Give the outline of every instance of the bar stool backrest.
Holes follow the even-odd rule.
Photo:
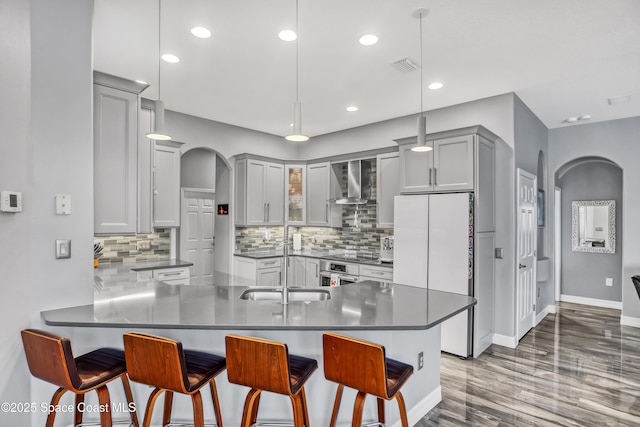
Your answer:
[[[186,364],[181,342],[164,337],[136,332],[130,332],[123,335],[125,357],[128,374],[131,380],[159,388],[188,394],[189,384],[186,374]]]
[[[286,344],[258,338],[233,335],[226,335],[226,347],[227,373],[229,382],[249,387],[281,394],[291,394],[292,390],[290,379],[288,356],[288,349]]]
[[[363,392],[388,399],[387,378],[385,359],[385,350],[383,346],[351,337],[326,332],[323,336],[323,353],[325,377],[329,380]]]
[[[81,383],[81,380],[78,375],[70,341],[68,338],[45,331],[34,329],[24,329],[21,333],[24,349],[30,371],[33,376],[55,385],[70,390],[77,390]]]

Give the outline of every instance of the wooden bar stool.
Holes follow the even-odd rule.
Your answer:
[[[405,404],[400,389],[413,372],[413,366],[385,357],[385,350],[383,346],[357,339],[332,333],[324,333],[323,338],[324,370],[326,379],[339,383],[334,404],[330,427],[334,427],[336,422],[343,390],[345,386],[358,390],[352,420],[352,427],[361,427],[365,399],[367,394],[371,394],[377,397],[378,417],[378,425],[384,425],[385,419],[384,400],[396,399],[398,403],[402,426],[408,427],[408,423]]]
[[[131,380],[155,387],[149,397],[143,422],[143,427],[150,427],[154,404],[161,393],[165,391],[163,419],[162,426],[170,425],[173,396],[174,392],[190,395],[192,399],[195,427],[204,427],[204,417],[200,389],[208,383],[211,391],[216,420],[218,427],[223,426],[215,379],[215,377],[225,369],[225,358],[220,356],[198,351],[184,350],[180,341],[144,333],[130,332],[123,335],[126,363]]]
[[[256,424],[261,391],[266,391],[289,396],[292,403],[295,427],[309,427],[309,418],[304,387],[306,382],[317,368],[317,360],[289,354],[287,344],[257,338],[230,335],[226,337],[227,371],[229,382],[252,388],[245,399],[241,427],[247,427]]]
[[[139,426],[129,382],[127,377],[124,354],[122,350],[110,348],[101,348],[75,358],[73,356],[70,340],[65,337],[45,331],[33,329],[26,329],[21,331],[22,339],[26,357],[31,374],[36,377],[59,387],[54,394],[51,401],[51,407],[56,408],[63,394],[68,391],[75,393],[75,412],[74,425],[82,424],[83,412],[78,410],[80,404],[84,403],[84,394],[96,389],[100,405],[108,410],[100,412],[100,422],[102,427],[111,427],[113,423],[110,409],[111,405],[107,383],[121,377],[127,399],[131,422],[135,427]],[[49,413],[46,423],[47,427],[53,427],[56,414],[55,410]]]

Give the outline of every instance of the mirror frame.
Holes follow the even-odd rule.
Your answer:
[[[602,200],[600,201],[572,201],[572,250],[578,252],[583,252],[609,254],[614,254],[616,245],[615,208],[616,207],[615,200]],[[608,243],[607,247],[587,247],[579,245],[579,223],[579,208],[584,206],[604,206],[608,208]]]

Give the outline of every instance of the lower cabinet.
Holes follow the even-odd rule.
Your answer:
[[[316,287],[320,286],[320,278],[319,274],[320,268],[320,260],[313,258],[306,258],[305,267],[305,287]]]
[[[360,273],[359,280],[361,281],[370,280],[380,282],[393,282],[393,271],[392,267],[373,266],[367,265],[360,265]]]
[[[239,256],[234,256],[234,274],[241,279],[244,279],[242,284],[247,284],[251,286],[270,287],[280,286],[282,279],[282,257],[265,258],[256,260],[256,259]]]
[[[186,267],[181,267],[163,268],[151,270],[137,271],[137,280],[151,279],[152,278],[170,285],[186,285],[190,284],[190,269],[187,265]]]

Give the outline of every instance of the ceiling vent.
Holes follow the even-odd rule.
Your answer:
[[[418,69],[418,66],[407,57],[405,57],[392,62],[391,64],[393,67],[402,72],[406,72],[413,71]]]

